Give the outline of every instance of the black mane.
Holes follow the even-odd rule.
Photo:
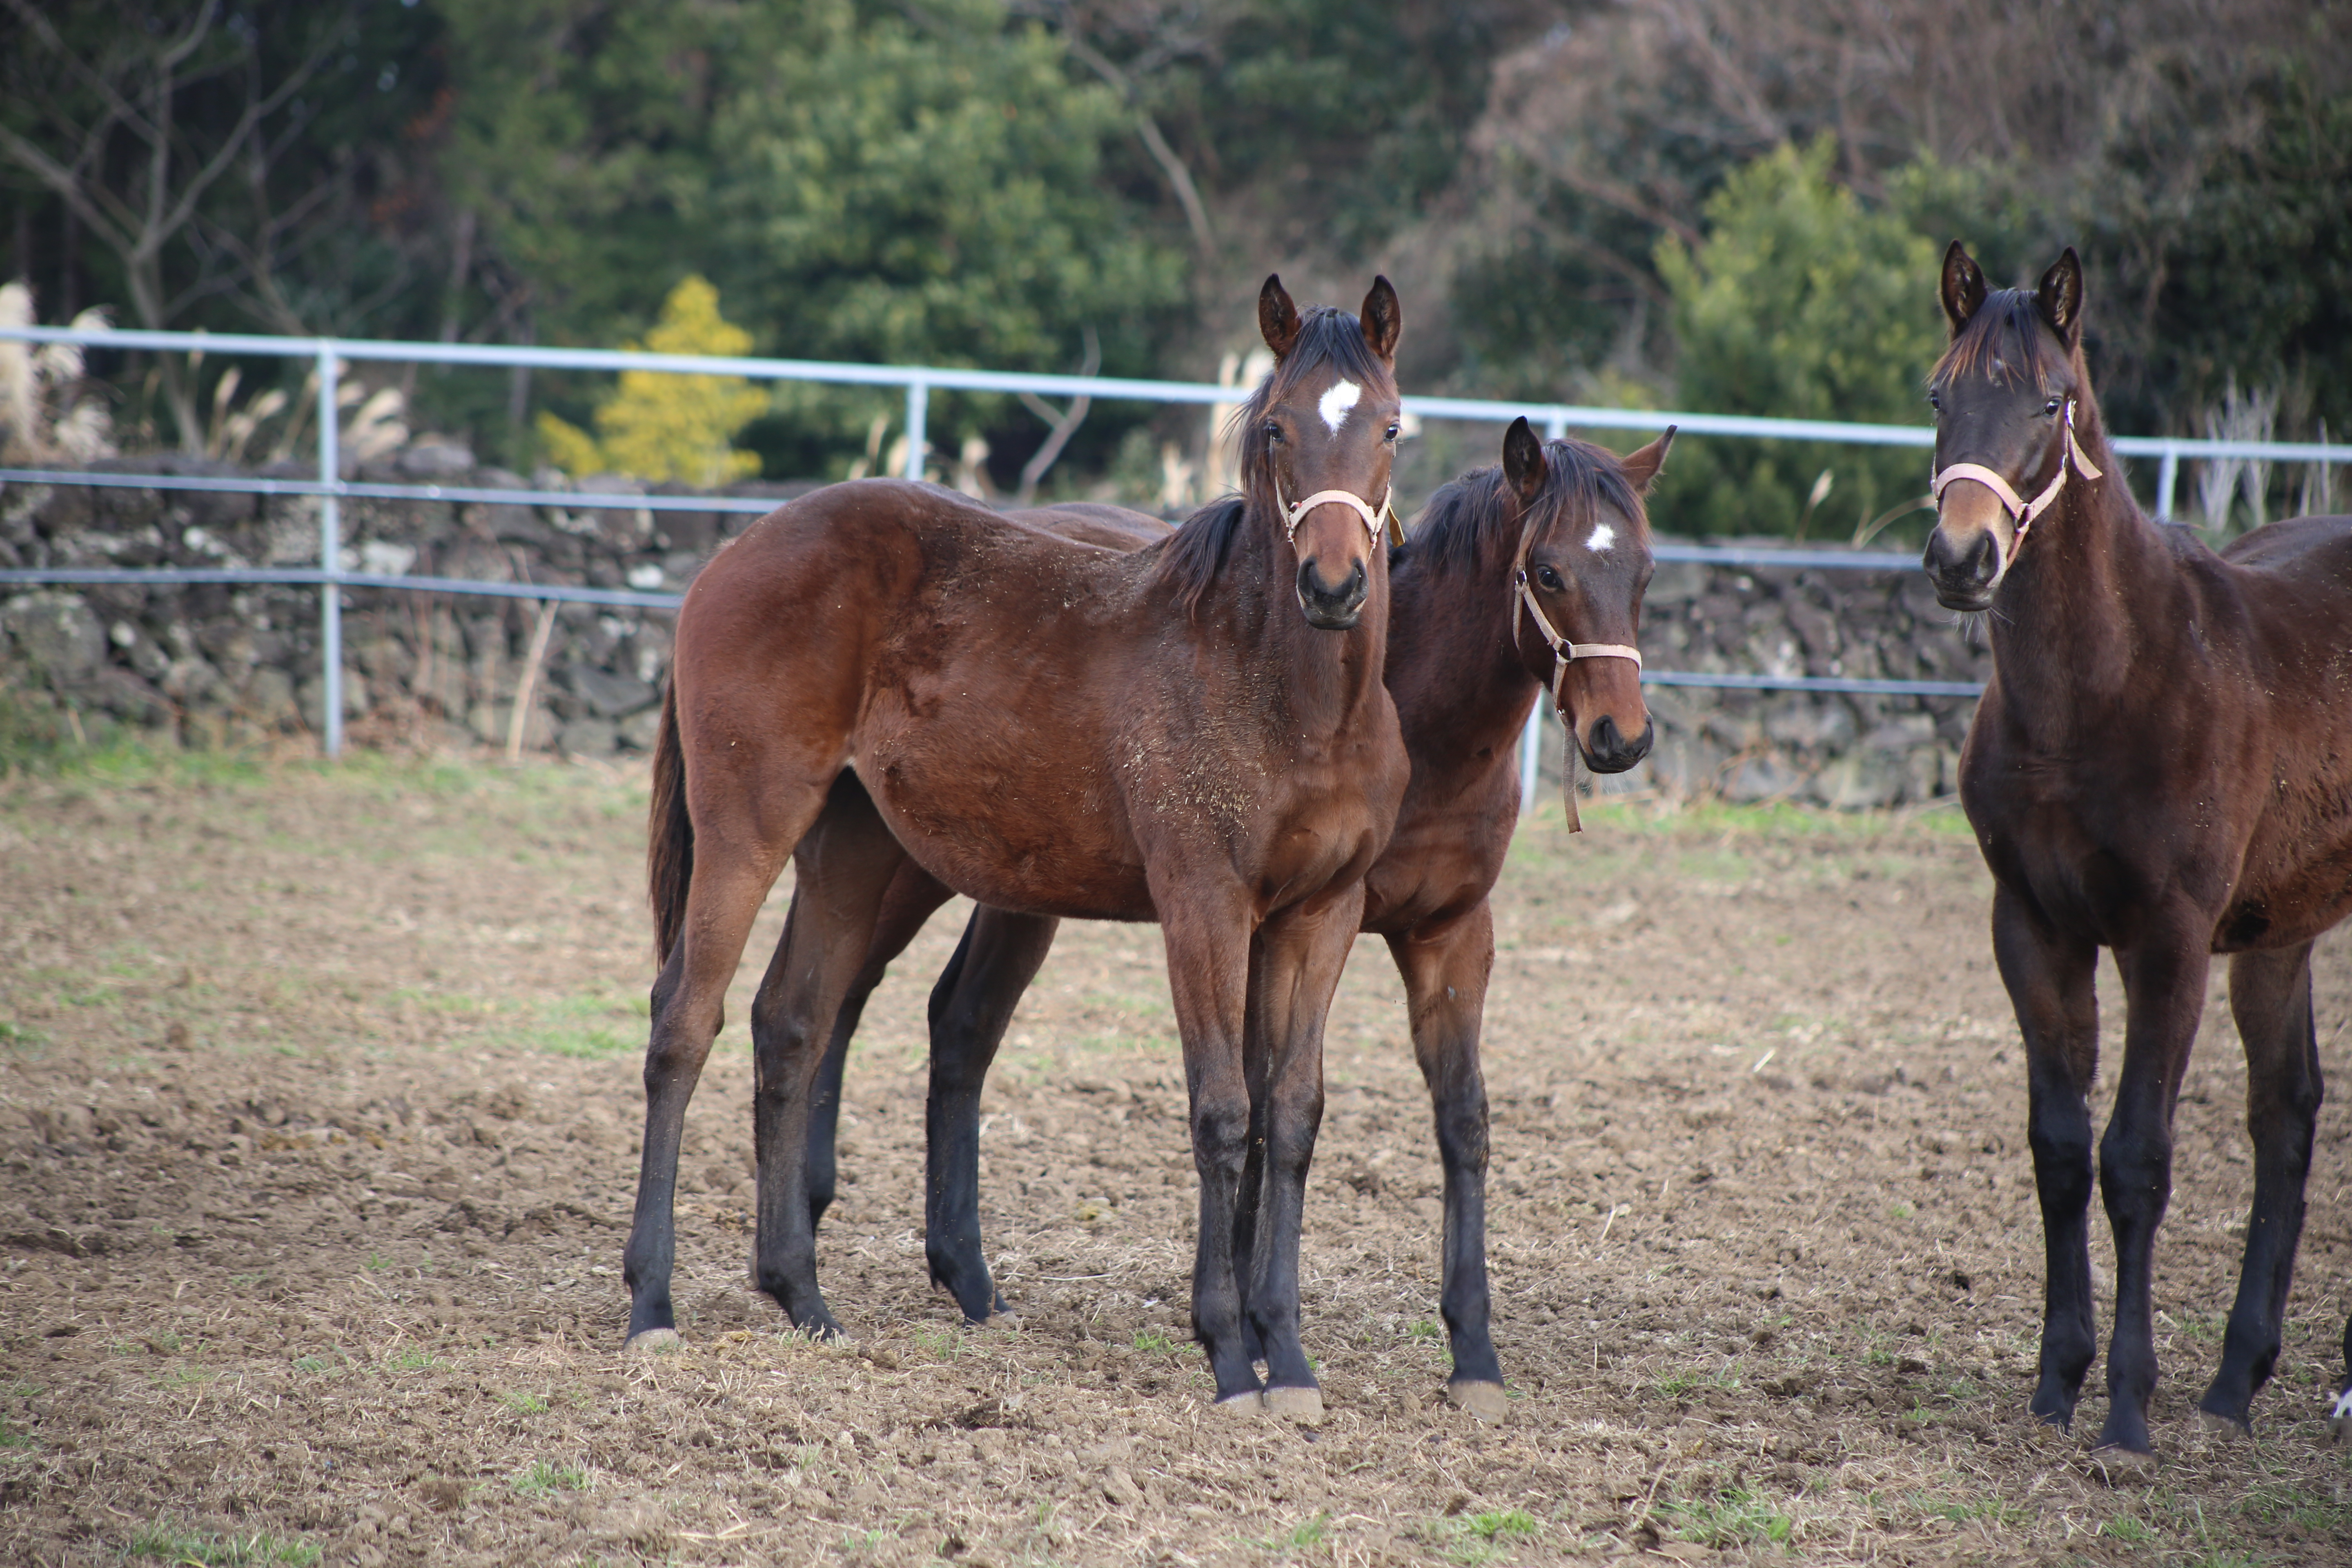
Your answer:
[[[1956,335],[1929,374],[1930,384],[1939,383],[1951,376],[2000,374],[2010,381],[2025,378],[2044,388],[2053,384],[2067,363],[2066,350],[2042,318],[2036,294],[2021,289],[1991,291]]]
[[[1406,543],[1391,552],[1394,566],[1423,559],[1440,569],[1474,570],[1488,550],[1515,550],[1526,515],[1549,516],[1565,510],[1579,521],[1596,517],[1605,504],[1636,523],[1645,520],[1640,499],[1624,477],[1616,453],[1570,437],[1544,442],[1546,481],[1537,496],[1524,510],[1517,505],[1498,466],[1474,470],[1441,487],[1430,499],[1409,532]]]

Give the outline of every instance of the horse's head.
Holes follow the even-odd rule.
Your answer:
[[[1381,542],[1402,410],[1392,364],[1402,321],[1397,297],[1385,277],[1376,278],[1357,317],[1327,306],[1298,311],[1276,277],[1268,277],[1258,301],[1261,330],[1278,363],[1241,415],[1244,483],[1257,500],[1271,499],[1295,559],[1297,596],[1310,626],[1342,631],[1355,626],[1385,559]]]
[[[2078,257],[2070,247],[2032,290],[1988,290],[1981,271],[1956,239],[1944,259],[1939,293],[1950,327],[1950,344],[1930,376],[1929,400],[1936,411],[1935,480],[1937,521],[1923,556],[1939,602],[1948,608],[1976,612],[1987,608],[2037,517],[2055,501],[2072,467],[2086,479],[2101,477],[2086,461],[2075,435],[2076,423],[2095,420],[2080,360],[2082,276]]]
[[[1675,431],[1623,458],[1590,443],[1566,438],[1541,443],[1523,417],[1512,424],[1504,441],[1503,483],[1517,497],[1523,515],[1514,625],[1519,656],[1553,692],[1557,709],[1587,764],[1599,774],[1622,772],[1641,761],[1653,746],[1654,731],[1643,695],[1636,647],[1643,597],[1654,568],[1643,495],[1662,466]]]

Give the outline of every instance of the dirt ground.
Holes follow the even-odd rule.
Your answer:
[[[1900,818],[1608,806],[1570,840],[1554,806],[1523,832],[1503,889],[1486,1057],[1495,1117],[1490,1247],[1512,1419],[1486,1429],[1444,1404],[1434,1281],[1438,1171],[1392,969],[1372,942],[1350,964],[1329,1036],[1329,1106],[1307,1209],[1306,1321],[1331,1409],[1319,1429],[1215,1417],[1184,1316],[1194,1187],[1156,931],[1067,926],[990,1087],[983,1144],[989,1252],[1024,1326],[971,1334],[926,1282],[919,1247],[923,997],[961,921],[946,911],[874,1002],[845,1097],[843,1196],[820,1239],[824,1283],[854,1345],[813,1345],[745,1286],[749,1150],[745,1003],[782,906],[772,903],[691,1117],[679,1261],[682,1351],[626,1359],[619,1253],[633,1190],[649,939],[641,900],[642,778],[596,768],[438,762],[234,763],[133,761],[0,784],[0,1553],[7,1563],[1537,1563],[1646,1553],[1688,1562],[2352,1563],[2352,1464],[2321,1437],[2352,1268],[2352,1118],[2326,1110],[2286,1352],[2250,1444],[2201,1439],[2192,1407],[2217,1354],[2251,1181],[2238,1052],[2219,985],[2181,1108],[2178,1184],[2159,1257],[2158,1468],[2109,1482],[2085,1458],[2105,1405],[2097,1370],[2075,1435],[2042,1434],[2026,1420],[2042,1279],[2018,1046],[1987,952],[1985,874],[1954,813]],[[2340,933],[2320,953],[2321,1050],[2344,1081],[2352,967]]]

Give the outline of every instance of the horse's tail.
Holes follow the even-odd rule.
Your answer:
[[[653,759],[647,850],[648,894],[654,918],[657,963],[666,964],[679,935],[692,878],[694,856],[694,833],[686,795],[674,677],[665,684],[660,727]]]

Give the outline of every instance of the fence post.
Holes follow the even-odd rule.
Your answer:
[[[927,442],[928,384],[918,380],[908,383],[906,404],[907,436],[908,444],[906,478],[919,481],[924,478]]]
[[[2158,478],[2157,516],[2158,521],[2172,521],[2179,468],[2178,448],[2170,437],[2166,437]]]
[[[1519,757],[1522,816],[1534,811],[1537,797],[1540,750],[1543,742],[1542,725],[1543,694],[1539,694],[1537,701],[1531,710],[1520,738]]]
[[[320,648],[322,688],[322,746],[328,758],[339,757],[343,743],[343,680],[340,616],[340,549],[338,412],[338,362],[330,342],[321,341],[317,356],[320,483],[325,488],[320,498],[320,564],[326,579],[320,585]]]

